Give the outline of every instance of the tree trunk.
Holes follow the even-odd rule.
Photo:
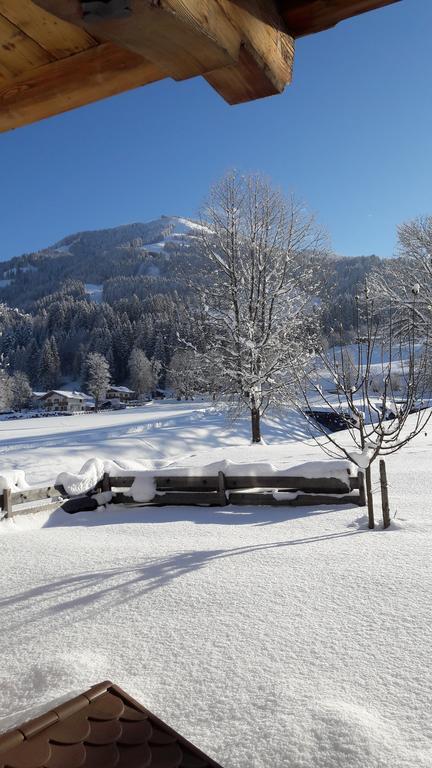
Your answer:
[[[260,418],[260,414],[259,409],[255,408],[251,408],[251,421],[252,439],[252,443],[261,443]]]

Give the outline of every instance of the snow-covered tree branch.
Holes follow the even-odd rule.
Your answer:
[[[318,353],[313,364],[303,377],[297,376],[302,397],[298,407],[309,420],[320,404],[336,416],[347,431],[331,433],[318,422],[316,426],[326,438],[317,439],[320,446],[330,457],[344,457],[354,462],[365,475],[370,528],[374,527],[371,475],[371,465],[378,456],[384,457],[398,451],[422,431],[431,416],[429,380],[427,374],[430,351],[429,328],[418,325],[417,303],[418,292],[411,293],[411,304],[402,310],[391,306],[377,317],[372,299],[366,286],[363,297],[358,296],[357,335],[355,343],[349,347],[343,347],[342,333],[339,347]],[[403,320],[405,331],[403,340],[395,328]],[[322,383],[327,380],[330,384],[325,388]]]
[[[200,298],[204,317],[206,346],[204,356],[217,377],[221,394],[232,397],[242,407],[249,410],[251,418],[252,442],[261,442],[260,419],[270,405],[287,399],[294,381],[293,366],[301,366],[315,344],[316,324],[312,301],[314,283],[309,262],[312,255],[323,247],[324,239],[311,214],[293,197],[287,199],[260,176],[241,176],[233,171],[213,187],[203,212],[202,241],[205,257],[211,269],[211,280],[202,286]]]

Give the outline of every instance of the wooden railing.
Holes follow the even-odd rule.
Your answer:
[[[213,476],[186,476],[163,475],[155,477],[155,495],[149,502],[135,502],[129,492],[136,478],[135,475],[112,477],[106,474],[94,489],[78,497],[70,498],[62,485],[53,485],[14,492],[5,489],[0,495],[0,509],[3,517],[7,517],[50,509],[56,504],[71,513],[95,509],[98,504],[92,496],[101,491],[112,492],[112,503],[138,506],[193,505],[215,506],[238,505],[305,506],[323,504],[353,504],[365,506],[364,490],[361,478],[350,475],[347,470],[346,480],[335,478],[308,478],[297,476],[270,475],[266,476],[229,476],[221,472]],[[46,502],[37,506],[37,501]]]

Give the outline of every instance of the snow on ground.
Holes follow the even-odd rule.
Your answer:
[[[111,508],[70,516],[60,511],[0,522],[0,630],[2,653],[0,696],[0,730],[25,719],[34,709],[107,678],[113,680],[228,768],[429,768],[432,763],[431,571],[432,517],[431,437],[425,435],[388,461],[393,520],[390,530],[367,531],[364,510],[357,507],[277,508]],[[248,462],[258,455],[266,461],[321,459],[317,448],[303,439],[300,423],[294,421],[290,431],[274,421],[266,431],[273,444],[249,448],[245,423],[240,432],[204,404],[163,404],[132,411],[66,419],[45,419],[41,424],[1,424],[3,460],[38,477],[39,465],[49,477],[62,467],[79,468],[88,455],[132,456],[141,461],[184,454],[184,465],[225,457]]]
[[[84,284],[85,292],[89,298],[91,300],[97,303],[101,303],[103,295],[103,285],[99,284],[91,284],[88,283]]]
[[[207,403],[199,401],[187,403],[174,401],[150,403],[140,408],[37,419],[23,419],[11,421],[0,421],[0,471],[23,469],[30,484],[52,482],[60,471],[78,472],[86,460],[94,457],[119,460],[137,468],[151,468],[160,461],[180,457],[183,465],[205,464],[218,459],[228,458],[237,461],[249,461],[254,456],[262,459],[262,446],[250,448],[249,422],[245,418],[235,424]],[[264,426],[264,438],[276,445],[276,455],[280,456],[281,444],[284,456],[296,463],[297,440],[306,440],[309,435],[300,416],[288,412],[283,418],[271,420]],[[272,448],[268,445],[266,458],[272,458]],[[316,448],[312,446],[310,455],[316,455]],[[245,446],[249,446],[247,456],[243,453]]]

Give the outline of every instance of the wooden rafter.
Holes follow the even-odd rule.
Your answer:
[[[70,57],[47,64],[27,73],[7,84],[0,85],[0,131],[4,131],[31,123],[110,96],[162,79],[164,75],[151,63],[131,52],[127,52],[110,43],[104,43]]]
[[[85,14],[83,9],[91,3],[80,3],[75,0],[61,0],[60,9],[57,0],[34,0],[38,5],[82,26],[99,40],[109,40],[154,62],[169,76],[179,80],[203,74],[216,68],[231,64],[237,59],[240,42],[238,35],[215,0],[166,0],[156,3],[152,0],[130,0],[130,13],[118,15],[114,11],[109,12],[110,5],[115,6],[115,0],[103,4],[99,16],[95,13]]]
[[[0,0],[0,131],[23,125],[169,76],[180,80],[201,74],[230,105],[282,92],[291,79],[295,37],[324,29],[348,17],[401,0]]]
[[[322,31],[334,26],[340,22],[356,15],[381,8],[402,0],[281,0],[280,5],[281,13],[291,34],[295,37],[303,36]]]
[[[238,31],[242,41],[239,59],[234,66],[224,68],[206,75],[206,79],[230,105],[281,93],[291,81],[294,57],[294,40],[287,32],[285,23],[277,10],[275,3],[267,0],[218,0],[230,21]]]
[[[86,14],[85,9],[95,4],[71,0],[34,0],[46,10],[58,13],[60,7],[63,18],[83,26],[94,37],[111,41],[144,56],[173,78],[178,80],[201,74],[231,104],[281,92],[290,81],[294,54],[293,40],[287,33],[284,22],[276,7],[276,0],[163,0],[128,0],[130,13],[109,12],[109,3],[103,4],[100,17],[95,13]],[[119,7],[116,0],[115,10]]]

